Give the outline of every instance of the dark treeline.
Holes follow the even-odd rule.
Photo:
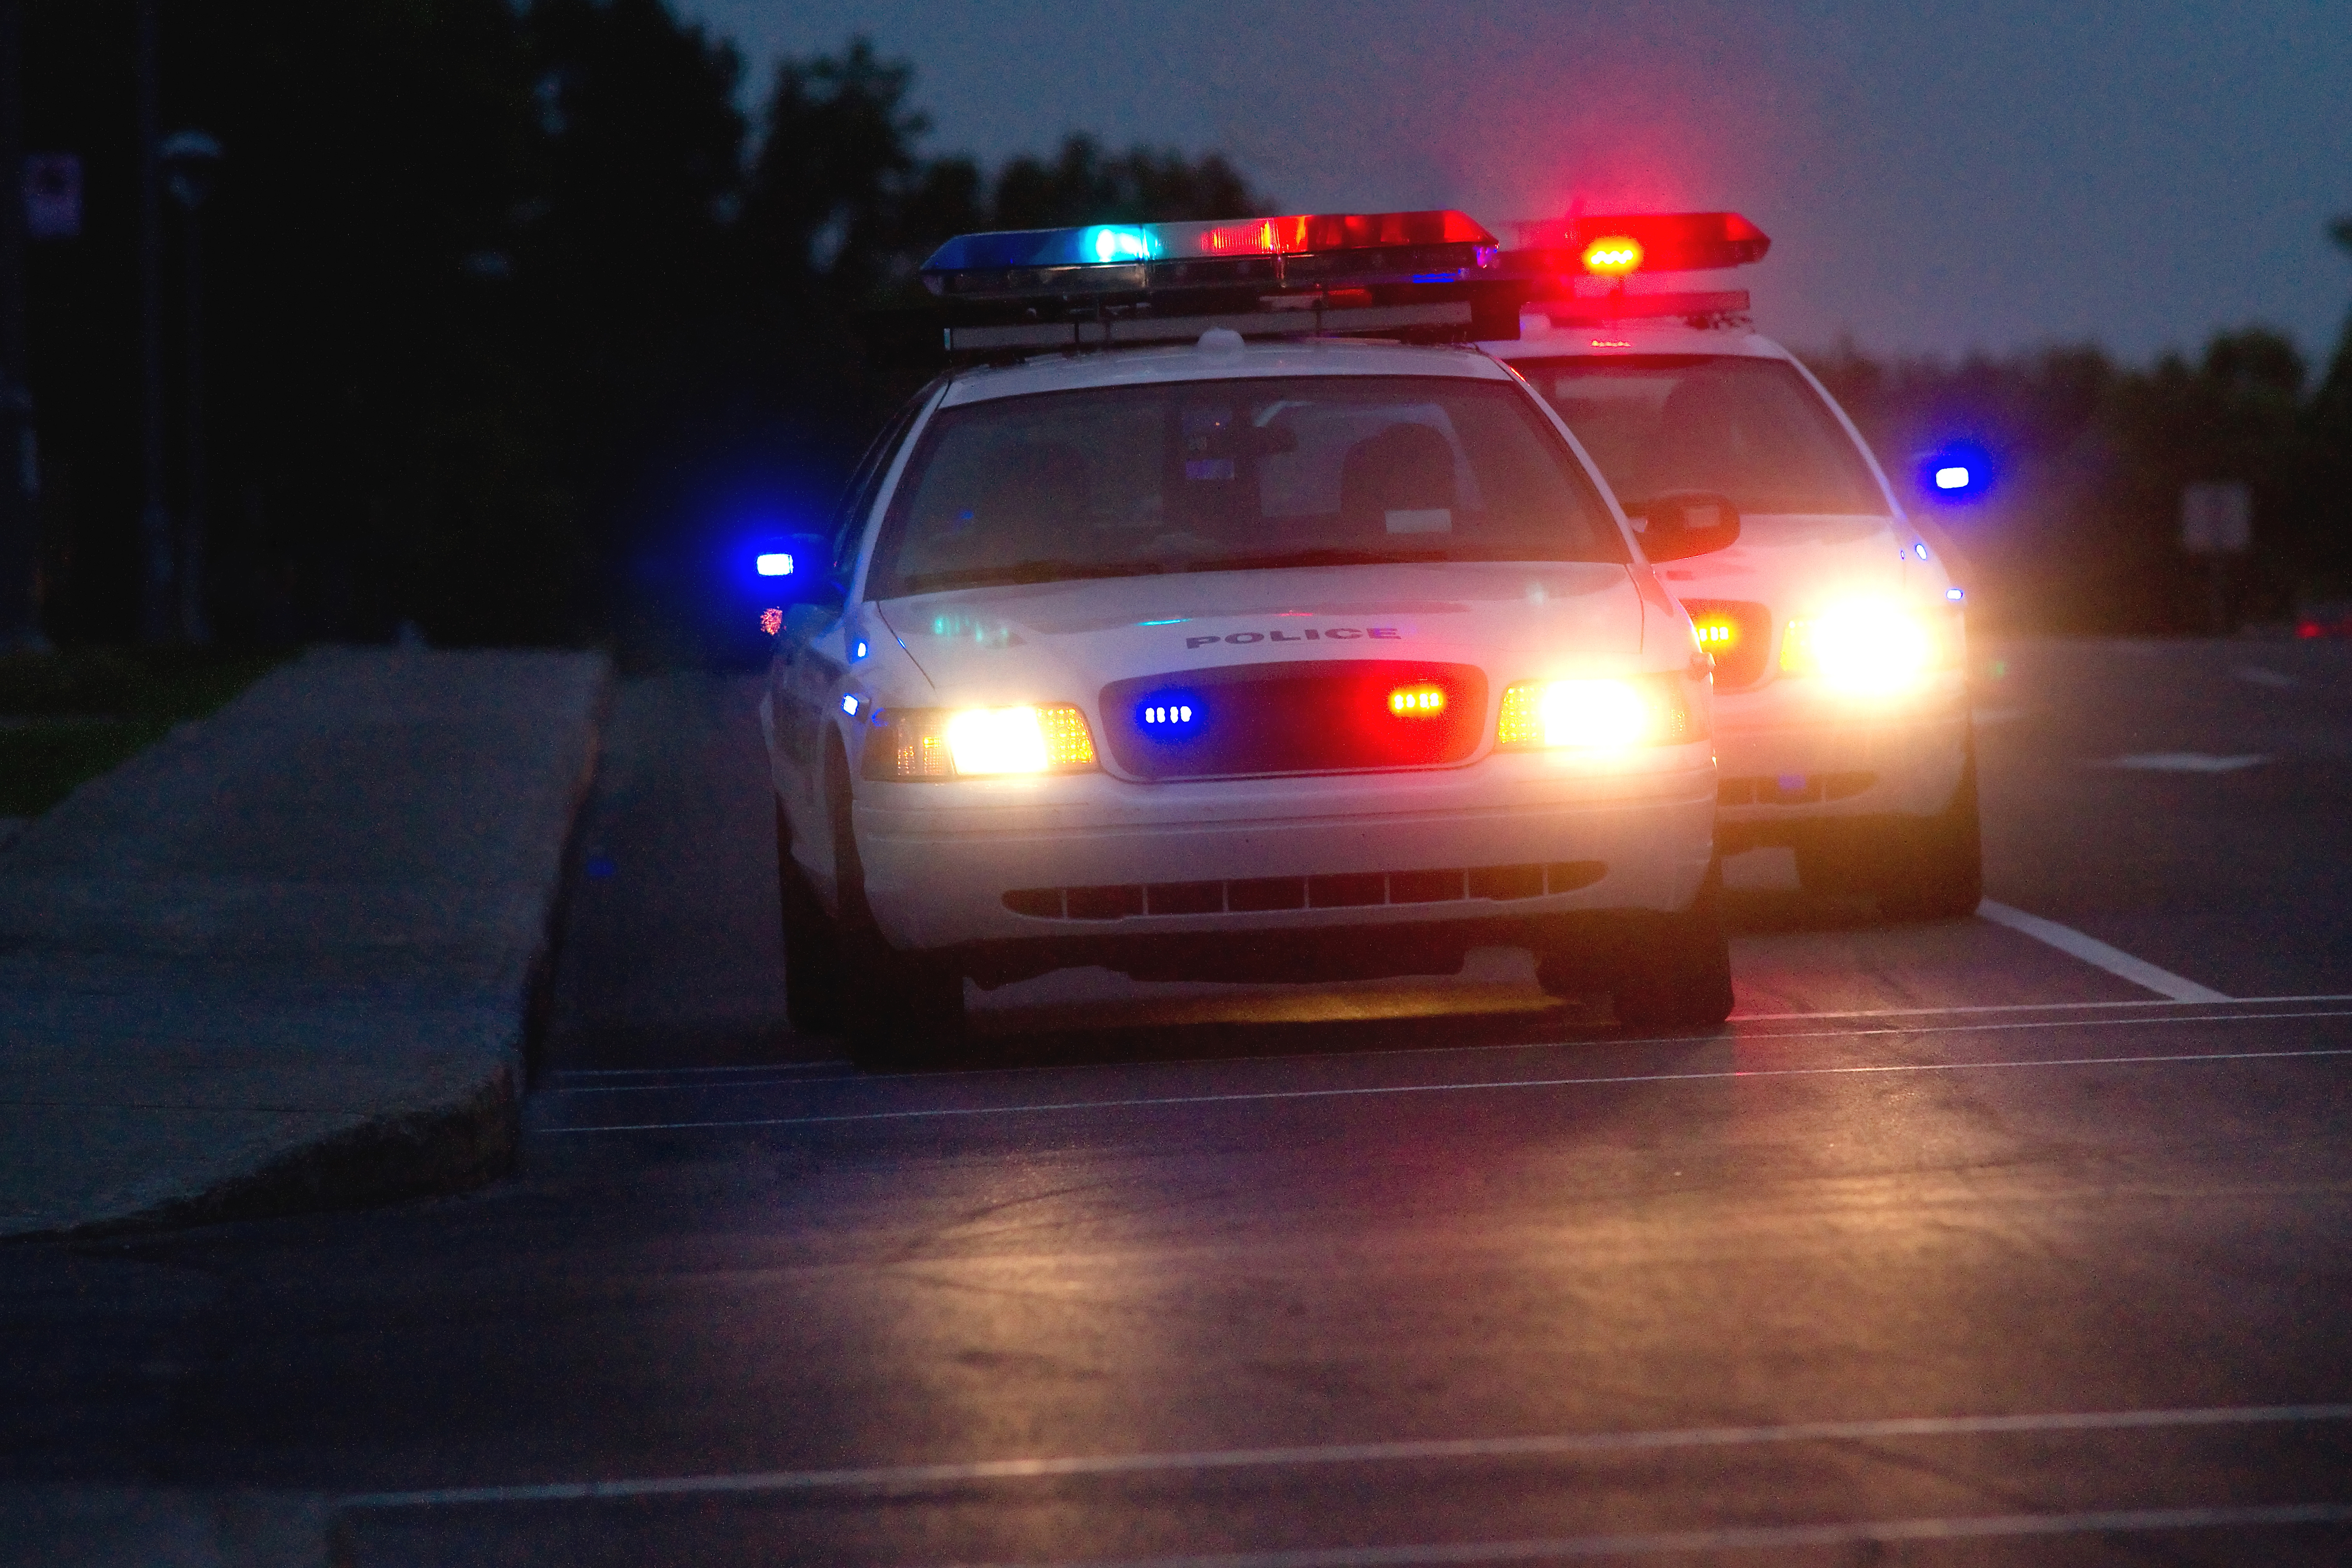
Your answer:
[[[920,377],[870,362],[855,329],[861,309],[917,297],[919,259],[950,233],[993,226],[1228,216],[1273,209],[1223,159],[1144,149],[1117,154],[1083,137],[993,170],[930,151],[910,68],[856,42],[747,84],[734,48],[645,0],[173,0],[163,6],[162,128],[202,127],[226,148],[215,195],[202,213],[211,608],[224,641],[382,638],[407,621],[440,642],[609,640],[687,653],[713,610],[720,552],[749,531],[820,515],[866,433]],[[1932,441],[1972,434],[2004,460],[2002,489],[1976,511],[1944,514],[1983,569],[1977,605],[1998,622],[2057,629],[2167,629],[2197,625],[2201,599],[2176,541],[2181,483],[2242,478],[2256,486],[2258,554],[2244,575],[2250,611],[2352,581],[2352,357],[2342,348],[2317,384],[2284,339],[2251,331],[2139,372],[2086,348],[1949,366],[1828,355],[1818,366],[1896,471]],[[29,147],[80,154],[88,190],[83,236],[37,245],[30,276],[49,632],[66,641],[129,640],[136,627],[141,490],[132,23],[129,0],[32,0],[26,31]],[[166,204],[164,272],[173,486],[181,470],[180,357],[187,226]]]
[[[821,511],[866,431],[921,377],[868,363],[853,327],[859,310],[919,295],[915,268],[940,239],[965,228],[1241,215],[1263,202],[1223,159],[1143,149],[1114,155],[1086,137],[986,172],[968,158],[928,156],[908,68],[853,40],[838,56],[790,61],[748,94],[736,51],[647,0],[174,0],[163,7],[162,127],[207,130],[226,148],[215,195],[201,212],[212,616],[225,641],[378,638],[412,621],[433,641],[672,640],[693,628],[729,541]],[[26,40],[30,146],[80,154],[87,173],[84,234],[36,247],[30,286],[47,484],[43,507],[47,629],[64,640],[127,640],[135,632],[141,493],[132,15],[121,0],[33,0]],[[164,268],[174,506],[181,504],[181,343],[186,226],[167,202]]]
[[[2061,632],[2206,631],[2213,609],[2206,564],[2180,550],[2181,492],[2189,483],[2232,479],[2251,486],[2254,505],[2253,552],[2229,570],[2229,609],[2234,620],[2282,621],[2312,598],[2352,596],[2352,320],[2326,367],[2315,378],[2290,340],[2260,327],[2216,335],[2196,360],[2168,353],[2147,370],[2120,366],[2095,346],[2057,348],[2004,358],[1879,363],[1845,346],[1808,362],[1853,416],[1911,504],[1948,529],[1976,570],[1975,616],[2000,627]],[[1916,458],[1956,438],[1975,440],[1997,458],[2000,479],[1984,501],[1939,507],[1915,483]],[[2336,224],[2333,237],[2352,255],[2352,219]]]

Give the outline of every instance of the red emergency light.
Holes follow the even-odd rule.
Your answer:
[[[943,304],[937,317],[950,355],[1199,341],[1215,329],[1247,337],[1370,335],[1447,342],[1513,336],[1526,287],[1497,274],[1496,237],[1458,210],[1423,211],[1264,216],[1201,222],[1099,225],[961,235],[947,241],[923,264],[922,281]]]
[[[1289,254],[1387,247],[1461,244],[1493,245],[1493,237],[1465,214],[1452,209],[1363,215],[1296,215],[1202,226],[1192,240],[1201,255]],[[1180,225],[1147,226],[1176,241],[1182,233]]]
[[[1379,281],[1424,281],[1439,271],[1458,281],[1476,275],[1492,258],[1495,237],[1458,210],[1429,210],[1394,213],[1289,215],[1220,221],[1097,226],[968,234],[947,240],[924,264],[921,276],[932,292],[945,296],[1034,294],[1076,290],[1123,291],[1277,279],[1287,274],[1250,269],[1264,259],[1322,258],[1330,272],[1364,271]]]
[[[1738,213],[1585,215],[1517,224],[1520,249],[1507,259],[1517,269],[1621,277],[1629,272],[1712,270],[1760,261],[1770,247],[1769,237]]]

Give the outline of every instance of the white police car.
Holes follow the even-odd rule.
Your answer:
[[[1611,990],[1622,1020],[1644,1026],[1714,1025],[1732,1004],[1712,844],[1717,790],[1708,661],[1606,493],[1546,405],[1467,340],[1493,330],[1492,238],[1458,213],[1420,213],[963,236],[927,266],[958,364],[908,406],[869,450],[827,538],[797,535],[762,547],[779,637],[761,708],[775,788],[791,1016],[798,1027],[844,1030],[862,1059],[893,1059],[958,1037],[967,978],[990,987],[1062,966],[1100,964],[1139,978],[1307,979],[1455,971],[1472,945],[1524,945],[1554,991]],[[1712,547],[1729,533],[1675,535],[1663,512],[1652,521],[1652,553]]]
[[[1738,214],[1581,216],[1521,226],[1522,245],[1503,265],[1537,286],[1517,339],[1487,343],[1560,413],[1631,514],[1656,499],[1696,490],[1728,497],[1741,520],[1736,545],[1660,568],[1666,588],[1686,606],[1716,663],[1716,741],[1721,768],[1718,842],[1725,854],[1765,844],[1793,847],[1802,883],[1813,890],[1874,894],[1885,915],[1937,918],[1971,913],[1982,895],[1976,773],[1966,689],[1963,603],[1935,528],[1909,516],[1855,428],[1817,380],[1782,347],[1748,330],[1746,292],[1647,293],[1628,289],[1629,275],[1715,268],[1760,259],[1769,240]]]

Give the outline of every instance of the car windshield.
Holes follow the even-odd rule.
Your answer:
[[[1518,362],[1517,367],[1569,424],[1616,494],[1630,502],[1673,490],[1706,490],[1727,495],[1743,515],[1808,513],[1886,516],[1888,505],[1850,437],[1825,404],[1792,366],[1780,361],[1740,356],[1645,355]]]
[[[1173,383],[1010,397],[941,410],[927,430],[895,495],[869,574],[867,595],[877,599],[978,584],[1145,574],[1381,563],[1626,561],[1622,539],[1570,448],[1514,385],[1447,377],[1321,376]]]

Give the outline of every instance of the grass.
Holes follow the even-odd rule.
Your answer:
[[[84,782],[115,767],[163,737],[176,724],[213,713],[281,661],[286,655],[83,648],[48,654],[0,656],[0,816],[38,816]]]

